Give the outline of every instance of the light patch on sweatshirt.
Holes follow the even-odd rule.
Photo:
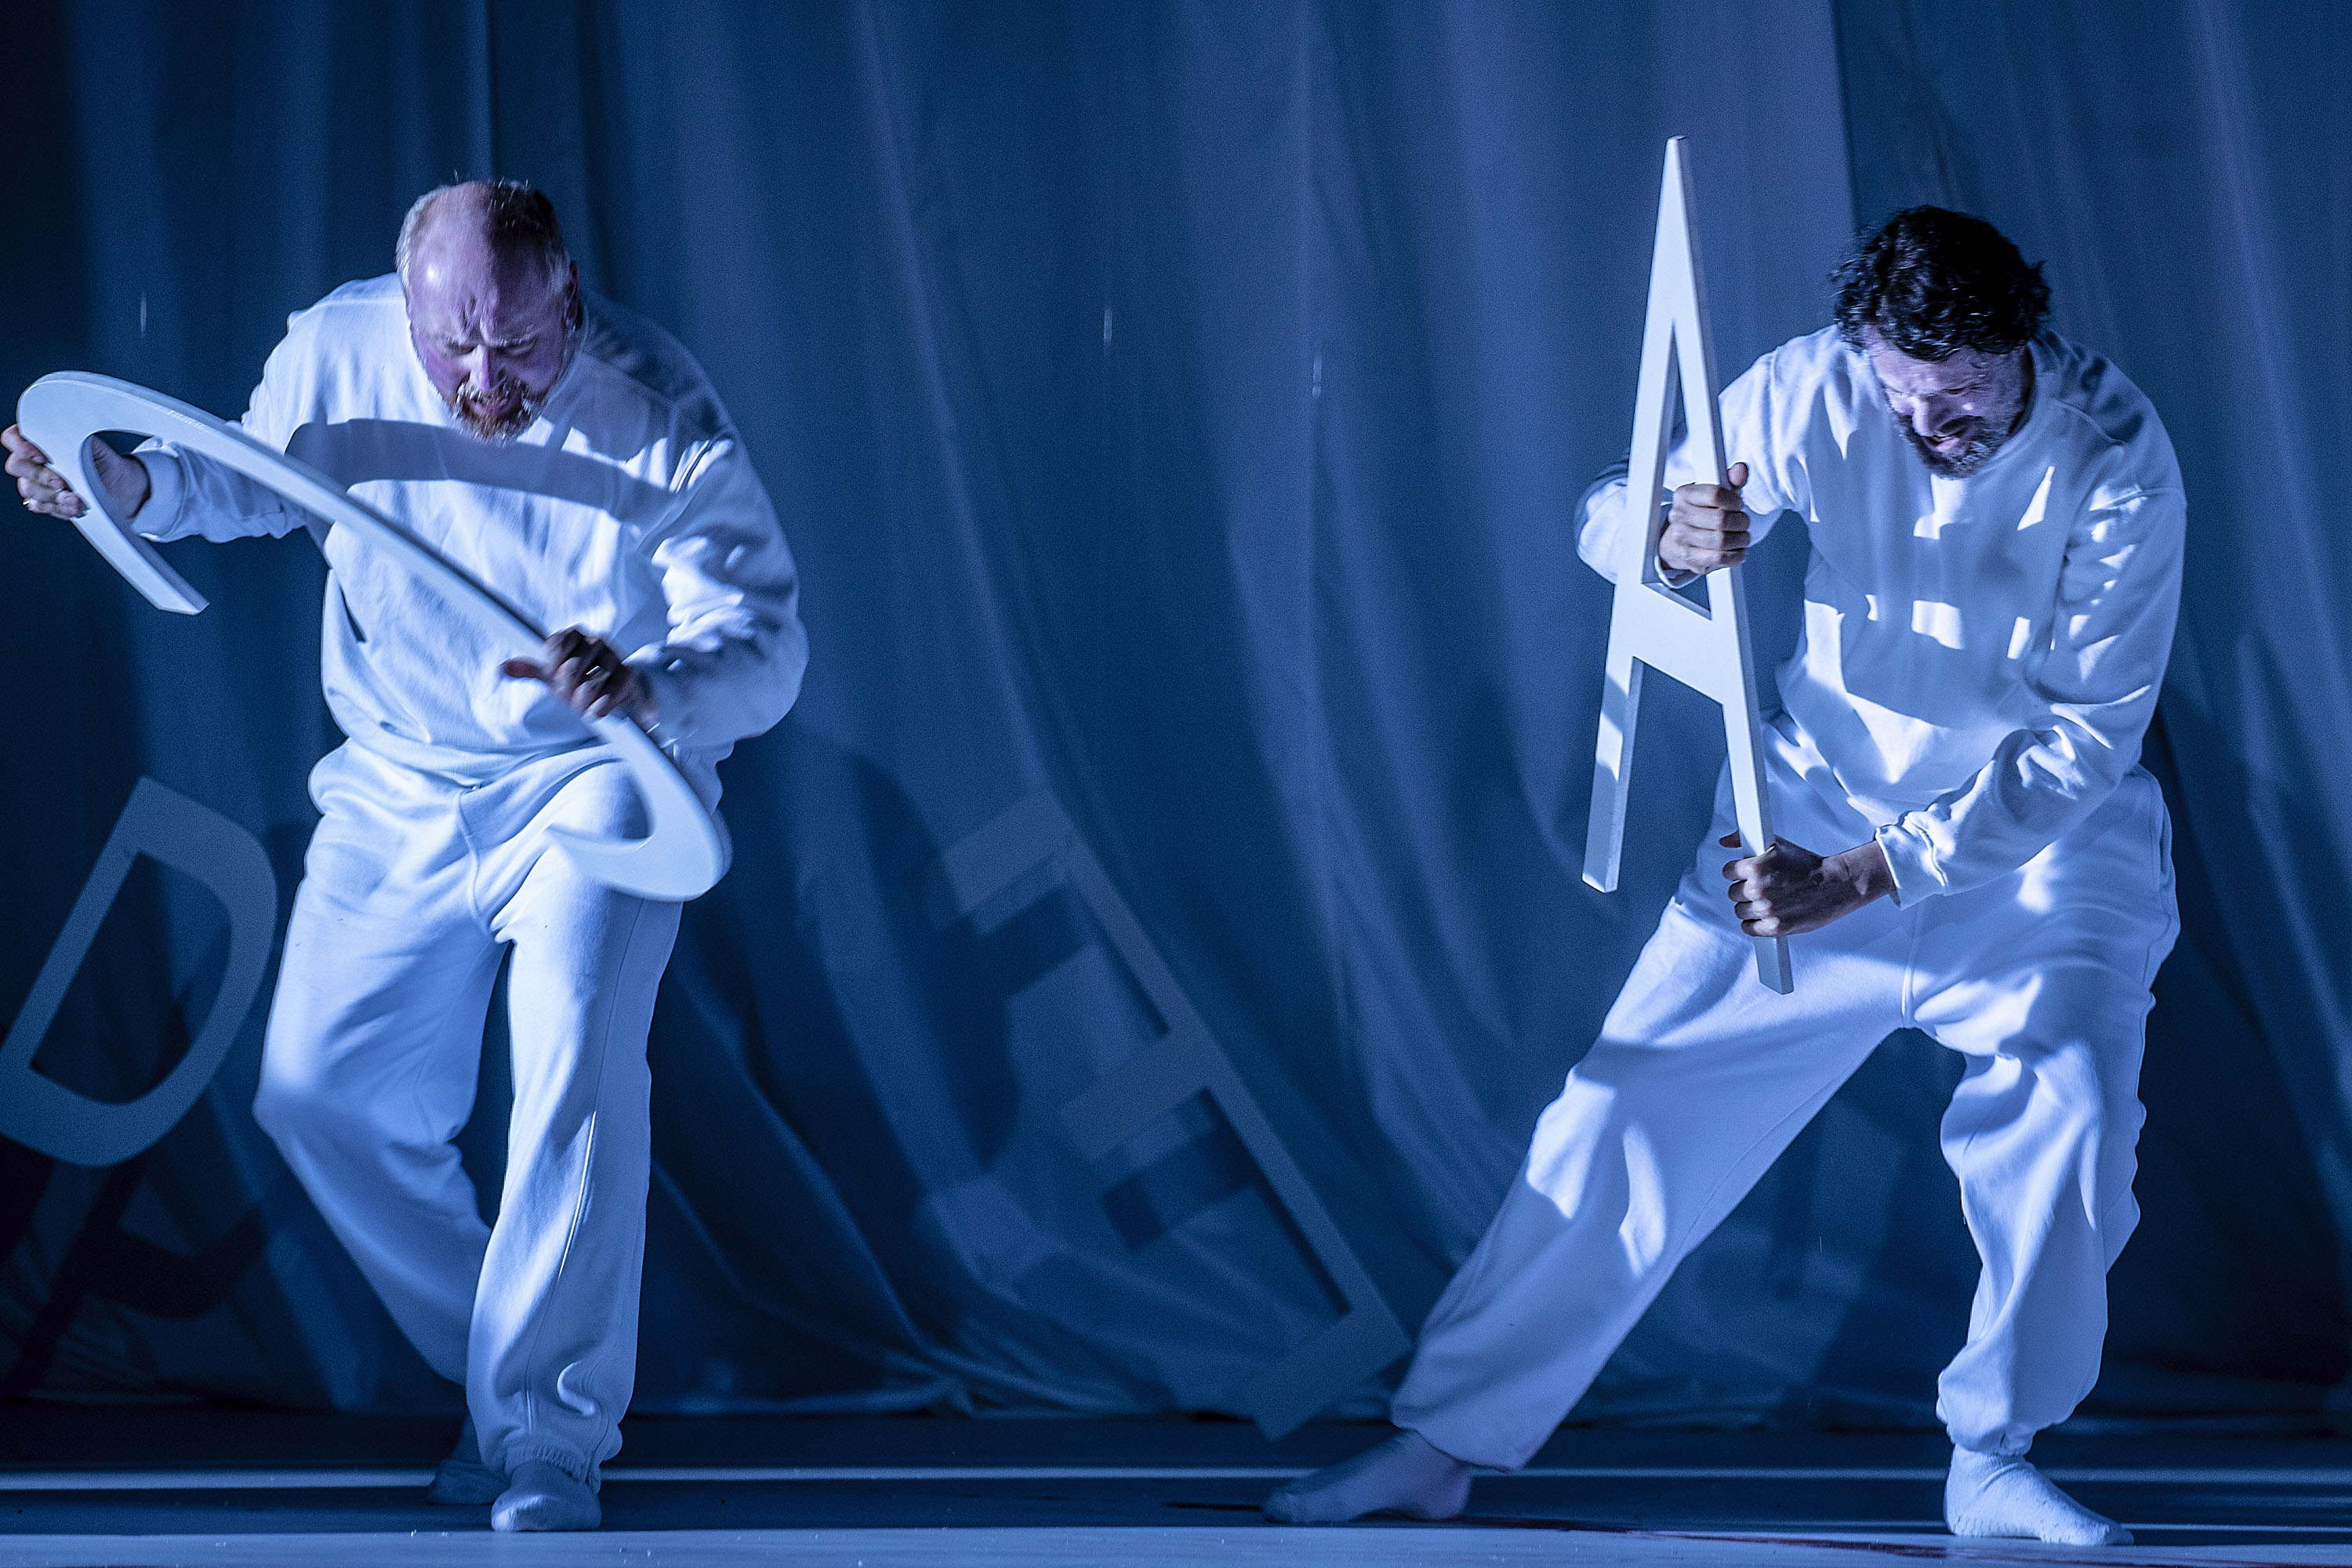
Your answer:
[[[1913,603],[1912,631],[1933,639],[1948,648],[1958,650],[1963,647],[1961,613],[1957,606],[1940,602],[1920,600]]]
[[[1969,493],[1965,479],[1936,475],[1931,477],[1931,510],[1915,521],[1914,537],[1930,541],[1938,540],[1944,528],[1952,522]]]
[[[2044,520],[2046,514],[2049,494],[2055,471],[2053,466],[2046,468],[2042,480],[2017,527],[2020,531],[2033,527]]]

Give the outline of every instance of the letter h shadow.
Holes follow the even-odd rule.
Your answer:
[[[1247,1382],[1238,1402],[1269,1439],[1282,1436],[1411,1348],[1409,1339],[1251,1093],[1056,801],[1039,791],[950,848],[939,859],[929,894],[939,923],[969,917],[1042,868],[1050,867],[1087,909],[1150,1005],[1164,1031],[1158,1039],[1063,1106],[1063,1126],[1082,1160],[1098,1162],[1154,1121],[1204,1095],[1238,1139],[1331,1292],[1344,1306],[1341,1317]],[[1053,890],[1054,878],[1035,879],[1037,899]]]

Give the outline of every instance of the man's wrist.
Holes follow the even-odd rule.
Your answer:
[[[153,494],[152,479],[144,462],[135,455],[125,455],[121,459],[128,467],[135,489],[122,512],[125,521],[136,516]]]
[[[657,744],[667,746],[679,740],[675,723],[665,725],[665,719],[675,720],[679,704],[674,700],[665,702],[664,681],[656,668],[645,665],[630,665],[631,690],[628,701],[630,714]]]
[[[126,522],[136,517],[153,494],[154,485],[145,463],[135,455],[118,452],[110,448],[100,451],[101,442],[93,438],[90,453],[94,479],[105,490],[112,510]]]
[[[1669,558],[1668,548],[1672,536],[1672,500],[1668,499],[1660,502],[1661,524],[1658,539],[1653,552],[1654,563],[1659,577],[1670,588],[1679,588],[1702,574],[1694,569],[1675,565]]]
[[[1892,893],[1895,889],[1893,870],[1881,847],[1874,838],[1834,857],[1841,863],[1841,873],[1865,903]]]

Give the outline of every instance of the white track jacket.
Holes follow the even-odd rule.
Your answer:
[[[796,699],[806,656],[793,563],[770,501],[712,386],[686,351],[656,325],[583,293],[585,318],[575,356],[532,426],[509,446],[485,443],[457,426],[414,355],[398,279],[388,276],[346,285],[290,319],[242,421],[253,437],[322,470],[476,576],[550,632],[575,625],[611,642],[652,685],[662,740],[707,801],[717,801],[716,764],[738,741],[772,727]],[[500,675],[501,648],[426,585],[362,540],[328,531],[323,658],[325,692],[337,722],[354,743],[411,768],[463,782],[483,782],[525,762],[592,742],[582,723],[539,682]],[[151,539],[281,535],[311,520],[272,492],[204,458],[153,442],[142,448],[154,488],[135,525]]]
[[[2031,342],[2035,382],[2024,424],[1978,473],[1956,479],[1932,475],[1906,439],[1865,358],[1830,328],[1792,341],[1758,361],[1720,398],[1727,459],[1750,466],[1744,498],[1759,542],[1783,509],[1803,516],[1811,535],[1801,642],[1778,675],[1785,718],[1824,762],[1834,786],[1874,821],[1902,903],[1969,889],[2017,868],[2087,816],[2137,763],[2171,646],[2180,583],[2186,508],[2172,447],[2148,400],[2109,362],[2049,331]],[[1579,544],[1587,563],[1612,576],[1625,484],[1622,468],[1586,492]],[[1716,479],[1690,471],[1675,455],[1668,484]],[[1825,855],[1850,845],[1805,845]]]

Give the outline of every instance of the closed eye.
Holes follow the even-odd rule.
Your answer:
[[[436,341],[442,351],[454,358],[470,353],[478,346],[485,346],[502,353],[516,354],[529,352],[536,343],[539,339],[535,335],[510,341],[495,342],[483,345],[445,339]]]

